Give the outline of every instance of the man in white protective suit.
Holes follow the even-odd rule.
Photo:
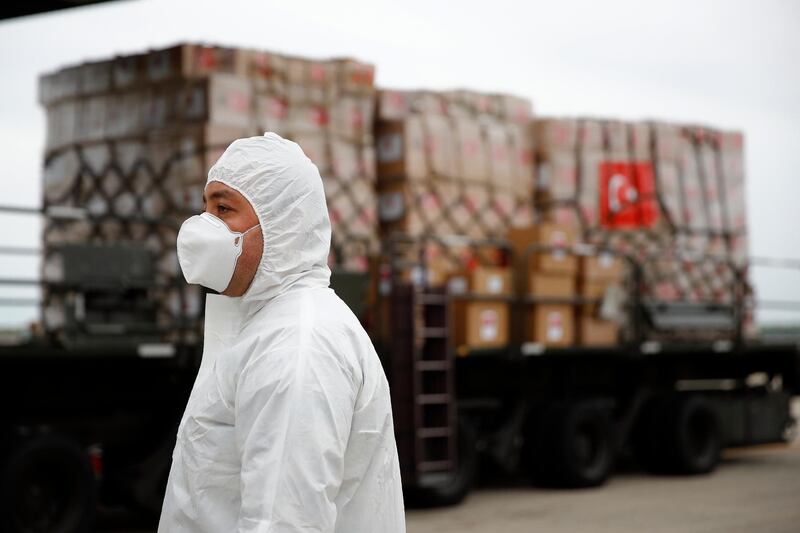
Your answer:
[[[179,429],[158,531],[162,533],[305,532],[392,533],[405,531],[403,499],[387,379],[370,339],[352,312],[329,286],[330,271],[327,262],[332,234],[320,172],[297,145],[273,133],[234,141],[210,170],[205,190],[206,211],[185,221],[178,235],[178,258],[186,280],[221,292],[207,298],[204,357]]]

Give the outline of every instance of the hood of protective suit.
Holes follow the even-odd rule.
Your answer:
[[[330,270],[327,264],[330,247],[331,229],[322,181],[317,168],[297,144],[270,132],[261,136],[235,140],[225,151],[209,172],[207,183],[218,181],[238,191],[251,203],[258,217],[263,236],[263,255],[251,285],[241,298],[245,302],[261,304],[292,288],[317,286],[328,287],[330,279]]]

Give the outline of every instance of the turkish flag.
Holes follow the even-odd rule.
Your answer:
[[[632,229],[653,226],[658,218],[658,208],[656,199],[652,166],[649,162],[630,163],[626,162],[611,162],[601,162],[599,171],[600,187],[600,223],[602,227],[610,229]]]

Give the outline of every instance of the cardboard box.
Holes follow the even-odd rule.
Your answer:
[[[595,151],[604,149],[603,134],[603,124],[600,120],[584,119],[579,120],[577,140],[580,145],[581,151]]]
[[[502,295],[506,296],[512,294],[511,281],[511,273],[508,268],[500,267],[487,267],[481,266],[474,269],[471,275],[471,291],[483,295]]]
[[[547,346],[560,347],[570,346],[574,344],[575,338],[574,317],[573,306],[560,304],[554,305],[548,304],[534,305],[526,340]]]
[[[105,60],[96,62],[84,63],[80,69],[79,88],[79,95],[84,96],[108,92],[111,87],[111,74],[112,60]]]
[[[578,263],[577,258],[563,250],[556,250],[549,253],[533,254],[533,268],[543,272],[573,274],[577,271]],[[574,245],[576,241],[576,231],[574,227],[557,224],[538,224],[537,243],[546,246],[553,246],[561,248],[568,248]]]
[[[134,55],[120,56],[115,57],[111,70],[111,75],[112,85],[115,90],[124,90],[137,85],[143,78],[144,61],[145,55],[143,54]]]
[[[428,177],[455,179],[460,178],[459,173],[456,140],[453,134],[451,120],[447,116],[435,114],[423,114],[422,118],[424,129],[424,144],[428,165]]]
[[[256,96],[254,100],[255,108],[255,123],[258,130],[265,132],[269,131],[274,132],[280,135],[284,135],[287,130],[288,108],[288,104],[286,100],[275,95],[271,94],[262,94]]]
[[[529,124],[530,104],[527,100],[504,95],[494,95],[462,91],[435,92],[425,91],[384,91],[378,93],[378,133],[379,163],[385,164],[379,170],[379,176],[394,176],[403,175],[408,178],[431,179],[449,179],[467,183],[489,184],[500,190],[513,190],[530,187],[532,179],[532,144]],[[411,144],[422,163],[422,172],[418,175],[409,171],[407,161],[400,169],[389,164],[398,162],[400,154],[410,155]],[[408,126],[413,118],[419,125]],[[421,139],[412,143],[412,137]],[[419,131],[409,132],[409,127]]]
[[[593,316],[581,315],[579,318],[579,341],[582,346],[612,346],[618,344],[619,326],[614,322],[597,318]]]
[[[485,183],[488,177],[490,167],[488,158],[491,153],[482,135],[481,128],[478,120],[467,117],[459,117],[454,120],[456,141],[458,149],[457,156],[457,164],[459,176],[466,181]]]
[[[548,201],[563,200],[575,200],[577,189],[577,168],[574,151],[551,153],[539,161],[536,176],[535,186],[539,195],[546,194]]]
[[[528,294],[535,296],[542,297],[564,298],[573,297],[576,293],[576,285],[575,278],[570,275],[558,275],[534,272],[529,275]]]
[[[452,220],[456,228],[456,234],[478,239],[486,238],[488,236],[486,227],[489,200],[489,187],[485,185],[466,183],[457,183],[456,187],[455,196],[451,197],[451,201],[445,203],[449,208],[446,216]]]
[[[428,260],[426,265],[427,271],[427,284],[432,287],[439,287],[445,285],[453,272],[453,264],[446,256],[438,256]]]
[[[631,155],[634,160],[645,160],[650,159],[652,146],[652,133],[650,125],[646,122],[640,121],[638,122],[628,123],[629,136],[630,140]]]
[[[342,86],[344,90],[363,93],[371,95],[374,91],[375,68],[373,65],[349,58],[337,59],[338,66],[339,82]]]
[[[152,138],[152,145],[148,147],[148,152],[142,155],[151,159],[160,160],[162,165],[170,164],[169,159],[174,156],[176,150],[180,151],[182,157],[171,163],[171,171],[169,176],[176,174],[180,176],[180,183],[197,187],[202,191],[210,168],[217,160],[231,142],[247,135],[248,129],[226,126],[197,124],[190,127],[184,126],[177,131]]]
[[[627,158],[629,155],[629,144],[627,123],[617,120],[606,120],[603,125],[604,127],[609,151],[613,154]]]
[[[578,210],[573,206],[568,205],[548,204],[544,200],[544,204],[538,203],[541,199],[542,195],[537,193],[537,211],[540,221],[560,224],[575,227],[579,227],[582,222],[579,216]]]
[[[615,282],[619,281],[623,278],[624,268],[623,261],[620,257],[601,252],[600,254],[593,256],[580,257],[580,266],[581,276],[584,280],[593,281],[600,281]]]
[[[384,235],[392,231],[402,231],[413,236],[420,234],[455,235],[476,239],[500,238],[509,227],[529,224],[532,218],[533,159],[530,122],[530,105],[527,100],[465,91],[432,92],[428,91],[379,91],[375,133],[378,186],[384,196],[380,210]],[[405,182],[410,186],[402,195],[392,183]]]
[[[331,160],[329,156],[332,151],[324,134],[313,132],[303,132],[299,131],[290,138],[299,145],[306,156],[314,162],[318,169],[321,176],[329,176],[334,173],[331,168]],[[338,182],[334,187],[338,187]]]
[[[532,225],[531,226],[510,228],[506,234],[506,239],[509,243],[516,257],[519,259],[526,247],[536,242],[537,236],[537,227]]]
[[[592,299],[597,298],[603,298],[607,287],[611,284],[605,280],[587,280],[583,279],[581,283],[580,295],[583,297]]]
[[[80,73],[81,66],[71,66],[57,71],[41,75],[39,79],[39,83],[38,98],[40,103],[46,106],[52,105],[60,100],[71,98],[77,95],[79,90],[81,71]]]
[[[452,275],[448,281],[448,291],[454,294],[463,294],[467,292],[480,295],[509,296],[512,294],[512,286],[511,273],[510,269],[503,267],[478,266],[468,273],[465,272]]]
[[[510,144],[510,137],[508,128],[501,124],[489,124],[486,128],[486,136],[488,139],[488,144],[491,175],[490,180],[495,187],[501,189],[511,189],[515,184],[514,153]]]
[[[496,302],[476,302],[456,302],[453,308],[454,313],[453,320],[453,335],[455,345],[457,349],[464,347],[468,349],[495,348],[501,348],[509,343],[509,315],[508,304]]]
[[[411,104],[412,94],[406,91],[392,90],[382,90],[378,92],[377,103],[377,113],[380,120],[385,121],[398,121],[408,116],[411,110]]]
[[[581,182],[580,189],[577,196],[580,212],[583,218],[583,223],[591,227],[597,227],[599,220],[599,206],[601,195],[600,171],[602,167],[603,162],[607,160],[609,156],[602,150],[594,151],[583,151],[578,161],[580,170]]]
[[[326,186],[326,196],[329,213],[334,235],[347,236],[364,240],[375,233],[377,222],[377,216],[375,208],[375,195],[370,182],[365,179],[358,179],[348,183],[346,187]]]
[[[183,77],[198,77],[214,72],[223,72],[246,76],[248,69],[246,63],[249,57],[248,51],[220,47],[190,44],[183,44],[169,48],[151,51],[144,57],[144,67],[147,81],[154,82]]]
[[[330,264],[359,272],[366,271],[368,252],[377,250],[373,121],[374,67],[350,60],[311,61],[274,54],[197,45],[184,45],[65,68],[41,77],[39,98],[46,107],[47,127],[46,147],[48,162],[43,190],[45,205],[86,206],[95,214],[109,217],[67,226],[48,220],[42,235],[46,249],[67,242],[87,242],[96,238],[110,244],[132,239],[143,242],[153,251],[159,283],[171,286],[180,272],[175,269],[174,233],[159,235],[151,227],[139,222],[122,223],[117,217],[146,216],[183,218],[202,209],[202,192],[208,170],[232,139],[273,131],[298,142],[320,168],[333,227]],[[173,327],[178,298],[154,296],[158,322],[166,330]],[[76,143],[97,180],[81,180],[74,149]],[[417,175],[425,175],[425,152],[421,141],[415,145],[418,165]],[[434,210],[435,220],[420,219],[419,230],[447,225]],[[43,307],[49,307],[53,301],[43,299]],[[70,151],[52,152],[68,145]],[[424,209],[414,209],[414,217]],[[419,195],[410,200],[413,206]]]
[[[372,99],[359,94],[358,96],[342,97],[332,103],[330,107],[330,131],[340,137],[356,143],[361,142],[371,144],[374,107]]]
[[[446,183],[436,185],[427,183],[411,182],[393,180],[380,183],[378,189],[378,214],[382,233],[387,237],[394,232],[401,233],[412,237],[427,234],[451,235],[460,233],[453,227],[454,220],[447,216],[443,206],[452,204],[458,192],[454,184]]]
[[[530,245],[535,244],[568,248],[573,246],[576,242],[576,229],[572,226],[556,224],[547,222],[524,228],[511,228],[507,233],[507,238],[515,254],[517,260],[521,260],[524,250]],[[577,257],[563,250],[556,250],[546,253],[534,253],[529,256],[529,268],[538,271],[559,274],[575,274],[578,265]]]
[[[512,154],[512,161],[514,174],[511,186],[511,191],[516,195],[524,197],[531,202],[535,183],[534,160],[532,128],[531,124],[528,122],[524,124],[520,124],[508,125],[507,130],[510,138]]]
[[[377,172],[379,180],[392,179],[420,180],[428,178],[424,146],[425,136],[421,120],[417,117],[410,117],[404,120],[380,122],[376,127],[376,142]]]
[[[426,284],[432,287],[443,287],[453,278],[455,274],[461,271],[463,263],[460,259],[459,254],[453,250],[443,251],[437,244],[427,244],[421,252],[419,246],[408,247],[402,255],[402,259],[414,264],[400,272],[400,278],[404,281],[419,285]],[[425,258],[426,271],[419,263],[421,253]]]
[[[577,121],[573,119],[542,119],[535,122],[536,134],[536,146],[540,154],[556,151],[566,151],[573,150],[577,142],[578,126]]]

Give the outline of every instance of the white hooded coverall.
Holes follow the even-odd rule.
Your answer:
[[[296,144],[270,133],[233,142],[209,172],[208,182],[218,181],[240,192],[255,208],[263,234],[264,252],[252,284],[241,298],[209,296],[203,360],[179,429],[158,531],[162,533],[305,532],[390,533],[405,532],[403,499],[387,379],[369,337],[347,305],[329,287],[330,270],[327,265],[331,233],[323,186],[318,170]]]

